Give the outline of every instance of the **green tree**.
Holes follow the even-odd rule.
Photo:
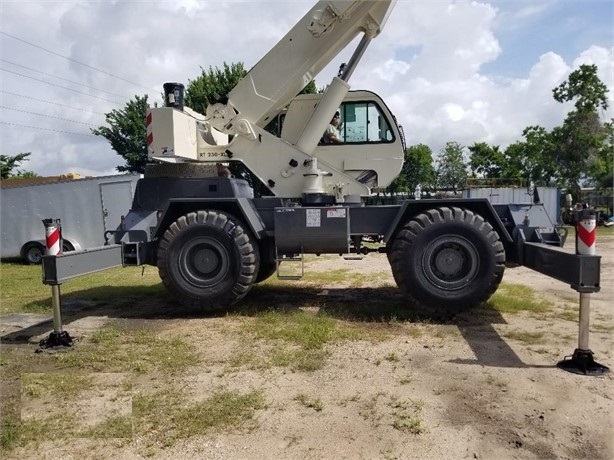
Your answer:
[[[435,188],[436,178],[436,173],[433,164],[433,156],[431,148],[424,144],[418,144],[413,146],[409,146],[406,150],[404,156],[404,163],[399,177],[403,178],[406,184],[406,190],[411,193],[420,185],[423,191]]]
[[[589,173],[591,177],[589,183],[599,189],[611,189],[614,185],[614,179],[613,175],[614,171],[614,118],[609,122],[604,124],[603,128],[605,133],[604,141],[593,158],[589,169]]]
[[[113,110],[105,115],[107,126],[102,126],[96,129],[92,129],[93,134],[106,138],[115,152],[125,160],[125,165],[120,165],[115,168],[120,172],[126,172],[143,173],[148,160],[146,138],[146,114],[148,106],[147,95],[141,97],[137,95],[121,110]]]
[[[502,173],[505,167],[505,157],[499,146],[491,146],[483,142],[475,143],[468,148],[471,154],[469,162],[469,166],[473,177],[492,178],[502,178]]]
[[[520,179],[528,184],[532,182],[536,185],[545,186],[552,186],[557,185],[558,178],[560,174],[558,166],[555,160],[555,156],[554,145],[551,133],[541,126],[529,126],[523,130],[524,141],[519,141],[507,147],[504,153],[504,165],[501,171],[501,177]]]
[[[554,156],[559,168],[561,183],[573,194],[575,199],[579,199],[580,181],[586,179],[591,165],[595,160],[606,138],[606,133],[604,127],[599,120],[597,112],[582,112],[572,111],[568,115],[562,126],[554,128],[552,132],[552,137],[554,144]]]
[[[521,172],[523,177],[529,182],[542,186],[552,186],[557,184],[557,181],[561,174],[560,167],[556,161],[556,147],[553,135],[544,128],[540,126],[531,126],[523,129],[524,142],[522,152],[523,157],[520,161],[522,168]]]
[[[237,63],[227,64],[225,61],[221,69],[217,67],[214,68],[210,66],[208,70],[201,68],[201,75],[193,80],[189,80],[186,89],[184,102],[187,106],[200,113],[205,115],[207,106],[211,104],[220,103],[225,104],[228,100],[228,95],[241,78],[245,76],[247,72],[244,68],[243,63]]]
[[[29,177],[37,177],[38,175],[31,171],[18,170],[14,172],[14,169],[20,166],[23,161],[28,161],[28,157],[31,155],[31,151],[26,153],[21,153],[12,156],[8,155],[0,155],[0,178],[3,179]]]
[[[393,194],[399,192],[412,193],[419,184],[424,191],[435,188],[436,174],[433,165],[432,150],[426,144],[418,144],[407,148],[404,154],[404,163],[401,171],[395,180],[387,187],[386,192]]]
[[[600,80],[597,74],[599,68],[595,65],[584,64],[574,71],[570,73],[568,79],[553,89],[553,96],[555,100],[562,103],[575,100],[575,107],[577,112],[594,112],[599,106],[605,110],[608,108],[607,96],[608,90],[607,86]]]
[[[501,173],[501,177],[513,179],[521,179],[525,182],[528,178],[528,175],[524,172],[525,142],[521,141],[517,141],[506,148],[504,152],[505,161],[504,162],[504,166]]]
[[[571,72],[567,80],[553,90],[553,96],[559,103],[574,101],[575,110],[569,112],[562,126],[552,129],[552,139],[554,146],[555,160],[560,169],[560,177],[563,183],[572,194],[577,201],[580,197],[580,180],[588,179],[587,174],[590,169],[590,165],[598,163],[599,153],[607,141],[608,135],[607,128],[601,123],[598,111],[601,107],[605,111],[608,107],[607,98],[608,88],[597,76],[598,69],[596,65],[582,65],[576,70]]]
[[[464,159],[464,147],[456,142],[448,142],[438,155],[437,160],[437,183],[439,188],[450,189],[455,192],[462,189],[468,176],[467,169],[467,165]]]

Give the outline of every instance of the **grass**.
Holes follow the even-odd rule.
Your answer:
[[[515,313],[523,311],[537,313],[543,313],[548,311],[553,307],[552,303],[546,300],[537,298],[534,290],[530,287],[524,285],[512,283],[502,283],[487,303],[493,309],[502,313]]]
[[[508,383],[497,377],[496,377],[489,373],[484,373],[485,375],[485,381],[487,384],[495,386],[504,391],[507,391],[508,385]]]
[[[20,423],[16,432],[15,444],[22,446],[43,440],[65,439],[70,438],[77,437],[79,433],[78,426],[73,416],[64,415],[49,418],[30,420],[25,420]]]
[[[224,429],[235,429],[243,427],[254,418],[255,412],[264,407],[264,396],[259,390],[246,393],[224,390],[217,390],[209,397],[197,402],[190,401],[178,391],[167,389],[150,395],[138,394],[132,398],[132,415],[110,415],[93,426],[84,426],[74,416],[65,413],[47,418],[26,420],[19,422],[12,420],[3,420],[2,439],[2,447],[8,449],[18,445],[22,446],[45,439],[49,440],[75,438],[107,439],[112,438],[132,438],[133,434],[146,439],[146,448],[156,445],[166,447],[174,445],[177,440],[205,434]]]
[[[74,397],[83,391],[91,387],[92,383],[92,375],[75,373],[39,373],[37,374],[29,373],[21,375],[22,394],[32,398],[39,398],[44,395],[51,395],[55,398],[60,399],[69,399]]]
[[[132,419],[128,416],[113,416],[105,419],[99,423],[92,426],[85,426],[80,423],[71,415],[62,414],[47,418],[25,420],[20,423],[10,422],[12,426],[7,430],[6,423],[2,435],[2,444],[5,449],[18,445],[23,446],[43,440],[51,440],[77,438],[104,439],[117,438],[132,438]]]
[[[143,394],[133,396],[133,416],[136,435],[149,437],[152,442],[160,444],[165,447],[174,445],[177,440],[205,434],[215,431],[241,428],[254,419],[255,412],[265,407],[265,401],[262,391],[254,391],[246,393],[227,390],[219,390],[209,397],[197,402],[189,401],[180,392],[164,391],[147,395]]]
[[[333,318],[322,312],[316,313],[301,310],[289,311],[291,312],[270,310],[256,315],[243,321],[241,325],[245,346],[255,339],[269,343],[272,347],[269,357],[270,363],[275,366],[291,368],[291,370],[309,372],[320,369],[325,365],[326,359],[330,354],[326,346],[340,342],[361,340],[378,341],[385,337],[381,332],[363,325],[351,323]]]
[[[386,360],[390,362],[398,362],[400,359],[396,352],[390,352],[383,358]]]
[[[0,359],[3,374],[20,380],[23,394],[36,399],[49,392],[57,392],[56,397],[66,399],[82,391],[89,384],[87,372],[116,372],[133,373],[142,391],[132,395],[132,417],[110,412],[94,426],[75,428],[76,420],[67,416],[54,420],[28,420],[22,423],[18,416],[2,421],[2,448],[38,441],[78,435],[91,438],[129,438],[133,433],[145,440],[141,453],[154,456],[157,449],[176,444],[177,440],[225,430],[254,428],[256,412],[267,407],[261,391],[207,390],[208,397],[195,401],[184,393],[185,381],[178,375],[203,364],[203,358],[189,338],[168,335],[143,328],[143,322],[138,320],[139,328],[130,328],[131,317],[112,322],[81,338],[77,346],[66,353],[20,355],[12,349]],[[438,324],[412,311],[412,306],[386,288],[374,290],[378,295],[366,295],[364,300],[350,302],[323,296],[316,302],[303,300],[306,296],[313,299],[317,291],[312,284],[345,283],[355,286],[371,285],[374,276],[357,274],[347,270],[308,274],[304,279],[306,287],[286,287],[289,283],[273,281],[263,287],[255,286],[254,313],[246,311],[219,320],[233,325],[227,331],[229,340],[237,342],[236,352],[221,362],[214,363],[234,372],[249,369],[259,371],[275,366],[298,372],[312,372],[326,365],[334,345],[352,341],[383,341],[398,333],[411,340],[424,336],[439,338],[449,337],[453,328],[448,323]],[[70,281],[61,287],[63,299],[85,298],[95,303],[132,308],[134,303],[165,295],[155,269],[148,267],[143,278],[131,269],[115,269]],[[50,313],[50,287],[40,284],[40,267],[2,263],[1,313],[30,311]],[[348,400],[358,403],[359,415],[377,426],[384,423],[404,433],[418,434],[426,430],[420,414],[424,403],[381,395],[357,395]],[[503,283],[486,307],[496,312],[545,312],[553,308],[549,302],[540,301],[530,287]],[[542,332],[509,331],[504,337],[530,344],[542,344],[547,336]],[[294,398],[297,403],[316,412],[325,411],[324,402],[316,396],[300,393]],[[292,309],[259,311],[278,295]],[[380,354],[380,361],[388,361],[395,367],[404,355],[394,351]],[[412,384],[412,377],[408,375],[395,378],[400,385]],[[505,383],[486,377],[486,383],[503,387]],[[488,314],[487,308],[477,309],[477,315]],[[218,321],[205,318],[207,328]]]
[[[89,428],[84,431],[84,437],[100,439],[101,438],[105,439],[112,438],[132,438],[132,418],[128,416],[110,416],[92,427]]]
[[[118,303],[118,299],[123,297],[118,294],[124,288],[130,287],[130,294],[122,298],[124,303],[129,305],[134,298],[145,299],[158,297],[164,293],[156,268],[148,267],[144,272],[139,268],[131,268],[116,268],[72,279],[61,286],[62,301],[66,301],[79,297],[95,303]],[[2,288],[0,292],[0,315],[5,315],[11,313],[51,313],[51,287],[42,283],[42,268],[38,265],[25,265],[19,262],[11,262],[1,261],[0,266],[0,276]]]
[[[397,400],[393,399],[389,404],[392,409],[392,427],[400,431],[411,434],[420,434],[425,430],[420,417],[424,403],[420,401],[404,400]]]
[[[174,445],[177,440],[205,434],[218,430],[237,429],[246,426],[247,422],[252,421],[256,411],[264,407],[264,396],[259,390],[246,393],[223,390],[214,392],[210,397],[198,402],[189,401],[177,392],[168,391],[147,395],[134,395],[132,415],[114,415],[108,416],[93,426],[84,426],[70,414],[55,415],[48,418],[25,420],[20,423],[5,421],[2,432],[2,447],[27,444],[45,439],[91,438],[96,439],[121,438],[132,438],[133,434],[148,439],[152,443],[168,447]]]
[[[99,374],[87,374],[76,372],[21,373],[21,410],[11,417],[6,415],[3,428],[3,447],[9,449],[17,445],[23,446],[46,439],[52,440],[74,438],[106,439],[115,438],[127,439],[132,437],[132,419],[128,411],[132,385],[129,375]],[[119,414],[122,409],[125,414]]]
[[[290,312],[270,311],[256,315],[251,321],[244,323],[244,329],[258,339],[280,341],[293,344],[306,349],[318,349],[329,343],[350,340],[356,340],[368,335],[368,331],[361,331],[357,328],[344,324],[325,314],[316,314],[298,310]]]
[[[362,273],[346,268],[324,271],[312,271],[306,272],[302,280],[306,282],[315,284],[320,286],[325,285],[343,284],[355,287],[359,287],[379,285],[391,285],[394,283],[390,279],[390,274],[385,272],[383,273]],[[366,263],[364,261],[356,263]]]
[[[324,405],[320,398],[314,398],[307,395],[303,393],[299,393],[294,399],[295,400],[305,407],[313,409],[315,411],[320,412],[324,409]]]
[[[59,367],[85,369],[90,371],[105,372],[131,372],[143,373],[157,371],[173,374],[181,372],[191,366],[198,365],[200,358],[196,346],[178,337],[163,337],[151,331],[143,329],[131,330],[123,328],[116,323],[110,323],[93,333],[91,337],[67,353],[57,355],[56,362]]]
[[[579,320],[579,313],[578,308],[566,308],[566,309],[557,313],[556,317],[567,321],[576,322]]]
[[[402,432],[415,435],[423,433],[425,428],[421,419],[421,413],[425,402],[418,400],[405,399],[379,392],[367,400],[362,403],[358,412],[361,417],[370,422],[376,427],[384,423],[389,425]]]
[[[610,333],[614,331],[614,326],[601,324],[591,324],[590,327],[591,332],[593,332]]]
[[[204,434],[213,429],[236,427],[243,425],[247,421],[253,419],[256,411],[264,407],[264,397],[261,391],[254,391],[245,394],[234,391],[220,391],[200,402],[195,404],[190,404],[178,408],[173,417],[174,427],[180,437],[188,437],[200,434]]]
[[[21,438],[21,424],[13,419],[6,418],[2,420],[0,435],[0,446],[4,449],[9,449],[16,445],[20,442]]]
[[[294,371],[303,372],[312,372],[323,368],[330,354],[328,351],[320,349],[298,349],[294,350],[276,350],[272,352],[270,359],[272,365],[279,367],[289,368]]]
[[[527,344],[533,345],[537,344],[541,344],[545,342],[546,337],[544,332],[513,331],[509,331],[502,334],[504,337],[512,339]]]

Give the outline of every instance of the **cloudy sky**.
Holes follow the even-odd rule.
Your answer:
[[[89,175],[113,174],[123,159],[113,152],[104,138],[91,135],[90,129],[104,124],[104,113],[121,108],[133,96],[148,94],[150,103],[159,102],[162,84],[167,81],[187,82],[200,74],[200,67],[222,66],[223,62],[243,62],[249,69],[314,5],[310,0],[182,0],[78,1],[0,0],[0,154],[11,155],[31,151],[30,160],[21,166],[44,176],[72,172]],[[382,34],[370,46],[350,82],[354,89],[371,89],[382,96],[404,128],[408,144],[427,143],[436,153],[448,140],[467,145],[481,141],[504,147],[520,139],[524,127],[537,124],[550,128],[561,123],[571,106],[557,103],[550,92],[581,64],[596,64],[609,90],[610,110],[601,114],[605,120],[614,117],[614,3],[610,0],[399,0]],[[350,51],[344,53],[315,79],[318,87],[328,84]]]

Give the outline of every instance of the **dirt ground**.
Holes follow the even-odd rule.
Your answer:
[[[354,341],[331,344],[325,366],[313,372],[295,372],[279,367],[258,368],[240,367],[228,372],[228,361],[233,353],[232,317],[181,317],[125,320],[149,324],[160,333],[187,336],[205,357],[204,362],[175,377],[175,384],[194,399],[203,399],[218,387],[246,392],[260,389],[266,401],[249,427],[182,439],[169,447],[144,448],[144,440],[135,435],[129,442],[82,439],[54,440],[17,448],[8,453],[11,458],[68,458],[305,459],[614,459],[614,378],[612,373],[601,376],[578,375],[563,371],[555,365],[578,346],[578,324],[570,313],[578,311],[578,294],[567,285],[521,267],[506,270],[503,282],[525,284],[536,290],[538,296],[555,304],[547,313],[479,314],[469,312],[441,321],[393,321],[394,334],[382,341]],[[590,347],[599,363],[614,367],[614,236],[599,238],[597,254],[601,255],[601,292],[591,295],[591,322]],[[310,270],[344,269],[373,272],[377,285],[357,289],[339,285],[325,286],[317,295],[320,306],[322,298],[342,297],[350,304],[366,304],[372,296],[396,298],[389,267],[384,255],[370,255],[364,261],[323,260],[310,266]],[[156,385],[155,375],[98,374],[98,385],[116,386],[130,380],[132,395]],[[69,314],[66,328],[75,336],[86,336],[114,317],[98,313],[71,321]],[[116,408],[118,414],[130,409],[130,397],[93,403],[79,408],[84,421],[96,416],[102,405]],[[22,418],[32,417],[37,409],[22,395]],[[298,402],[297,395],[319,402],[319,407]],[[30,339],[33,344],[49,331]],[[374,321],[372,327],[386,327]],[[3,326],[3,334],[11,330]]]

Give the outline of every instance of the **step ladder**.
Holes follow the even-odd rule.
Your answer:
[[[279,255],[276,248],[276,255],[275,259],[277,268],[276,270],[277,278],[281,280],[297,280],[301,279],[304,275],[304,254],[301,252],[299,256],[295,256]],[[281,266],[283,262],[286,268],[293,266],[294,268],[288,273],[282,273]],[[298,274],[299,270],[295,265],[299,265],[300,270],[300,274]]]

